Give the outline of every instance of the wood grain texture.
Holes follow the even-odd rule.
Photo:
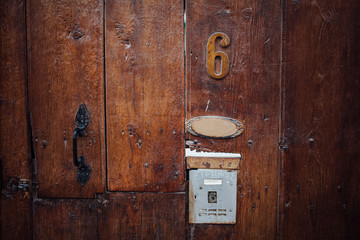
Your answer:
[[[202,157],[187,157],[186,159],[187,169],[198,168],[205,169],[240,169],[241,162],[241,158],[222,158]]]
[[[360,123],[360,87],[359,83],[360,41],[359,28],[360,30],[360,1],[330,1],[320,0],[316,1],[284,1],[284,46],[283,50],[282,127],[280,178],[279,221],[279,239],[360,239],[359,225],[360,207],[359,182],[360,162]]]
[[[237,224],[232,226],[202,225],[189,225],[188,232],[189,239],[274,239],[276,235],[277,172],[277,157],[279,126],[280,33],[281,21],[280,1],[238,1],[202,0],[192,1],[188,0],[186,4],[187,24],[186,30],[187,112],[186,119],[206,115],[216,115],[234,118],[244,123],[244,132],[238,138],[223,140],[198,138],[191,136],[186,136],[190,139],[198,141],[197,149],[208,151],[221,151],[241,153],[243,157],[241,168],[238,173]],[[226,48],[221,48],[217,42],[216,47],[228,55],[230,64],[229,74],[220,80],[213,79],[207,74],[206,59],[206,48],[209,37],[216,32],[222,32],[228,35],[230,39],[230,45]]]
[[[28,38],[28,48],[29,104],[31,116],[33,143],[35,152],[38,188],[38,197],[82,197],[89,198],[94,197],[94,193],[105,191],[105,165],[104,120],[103,41],[103,1],[93,1],[83,0],[59,2],[49,1],[30,1],[27,6]],[[85,129],[86,134],[78,140],[78,154],[85,156],[86,162],[91,168],[90,180],[83,187],[77,181],[77,168],[73,165],[72,152],[72,135],[75,128],[75,115],[81,103],[86,104],[91,116],[89,126]]]
[[[185,193],[112,193],[107,195],[99,197],[99,212],[98,216],[99,220],[99,239],[104,239],[108,240],[115,239],[185,239]]]
[[[0,217],[0,239],[30,239],[31,226],[30,219],[30,188],[23,190],[19,188],[19,182],[20,178],[31,180],[31,164],[26,109],[26,65],[25,8],[24,1],[17,0],[17,1],[8,0],[0,2],[0,111],[0,163],[1,173],[0,178],[1,184]]]
[[[60,239],[58,240],[79,239],[86,240],[97,239],[97,204],[96,200],[82,199],[50,200],[38,199],[34,201],[33,212],[34,216],[33,231],[33,239]]]
[[[106,1],[106,92],[108,151],[108,186],[111,191],[184,191],[184,66],[183,21],[183,2],[178,0],[166,1],[149,0],[137,1],[112,1]]]

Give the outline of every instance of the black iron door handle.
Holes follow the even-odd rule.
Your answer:
[[[84,156],[80,156],[80,158],[77,157],[77,139],[78,135],[80,138],[83,134],[83,130],[78,129],[80,128],[75,128],[74,132],[73,133],[73,157],[74,165],[77,167],[79,167],[84,160]]]
[[[81,104],[77,112],[75,119],[75,123],[77,127],[75,129],[73,133],[73,161],[78,170],[77,175],[77,181],[81,183],[83,187],[88,180],[90,175],[91,170],[89,166],[85,163],[85,157],[81,155],[78,159],[77,148],[77,138],[83,136],[84,134],[84,129],[88,126],[89,122],[89,116],[88,111],[85,104]]]

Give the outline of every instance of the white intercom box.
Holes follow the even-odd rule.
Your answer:
[[[230,224],[236,224],[236,210],[237,178],[237,170],[226,170],[204,169],[189,170],[189,223]]]

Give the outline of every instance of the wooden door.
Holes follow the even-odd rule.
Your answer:
[[[356,225],[360,209],[358,190],[359,174],[359,67],[359,1],[304,1],[158,0],[64,0],[59,1],[5,0],[0,2],[0,76],[1,80],[0,99],[1,235],[1,239],[356,239],[360,234]],[[236,224],[189,224],[188,170],[186,170],[185,147],[202,151],[241,153],[241,166],[237,173]],[[185,122],[200,116],[216,116],[229,117],[243,122],[244,132],[239,136],[227,139],[205,138],[186,133]],[[228,46],[222,46],[217,38],[214,50],[224,52],[229,60],[228,73],[220,79],[212,77],[207,68],[207,47],[210,36],[220,32],[229,36]],[[80,107],[85,105],[88,124],[81,136],[74,131],[80,126],[75,120]],[[74,149],[84,160],[89,169],[86,181],[79,181],[80,168],[74,164]],[[221,63],[215,58],[215,72],[220,73]]]
[[[80,1],[44,2],[30,1],[26,7],[28,31],[29,107],[35,163],[37,192],[33,201],[33,214],[34,238],[88,239],[103,238],[151,237],[171,236],[175,239],[184,239],[185,228],[184,114],[184,42],[183,1],[177,1],[93,1],[81,0]],[[90,170],[88,180],[84,182],[78,181],[79,168],[74,165],[73,151],[83,156]],[[82,137],[75,134],[77,113],[84,103],[89,122]],[[122,223],[119,213],[129,216],[128,220]],[[176,206],[176,210],[169,212],[165,209]],[[77,148],[73,149],[75,137],[77,142]],[[62,232],[63,227],[69,230]]]
[[[99,1],[80,0],[59,2],[51,1],[31,1],[27,3],[28,51],[28,65],[29,109],[31,121],[33,143],[36,162],[37,196],[41,198],[93,198],[95,193],[105,192],[105,148],[104,93],[103,28],[103,3]],[[75,127],[75,117],[81,103],[86,105],[90,115],[90,122],[86,132],[86,136],[78,140],[78,147],[79,155],[84,155],[87,163],[91,169],[91,174],[88,182],[83,187],[77,180],[77,169],[73,162],[73,134]]]
[[[274,239],[276,235],[277,164],[279,110],[280,44],[280,7],[271,1],[257,1],[253,2],[243,1],[194,1],[188,0],[186,4],[186,32],[187,120],[199,116],[224,116],[239,120],[244,123],[244,131],[242,135],[232,139],[206,139],[187,135],[189,139],[196,140],[200,146],[199,150],[207,151],[241,153],[242,159],[237,182],[237,216],[235,225],[218,225],[196,224],[190,225],[188,229],[188,237],[199,239]],[[221,51],[227,54],[229,59],[229,73],[223,78],[218,80],[211,77],[207,72],[207,58],[206,49],[209,38],[215,32],[225,33],[230,39],[229,47],[223,48],[218,41],[215,45],[215,51]]]

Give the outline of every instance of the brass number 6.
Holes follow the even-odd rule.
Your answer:
[[[227,74],[229,70],[229,59],[226,53],[220,51],[216,52],[215,51],[215,42],[217,38],[221,38],[220,45],[225,48],[225,47],[229,46],[230,42],[230,39],[225,33],[217,32],[210,36],[207,46],[207,71],[210,76],[216,79],[220,79],[224,78]],[[216,57],[220,57],[221,59],[221,71],[219,74],[215,73],[215,61]]]

